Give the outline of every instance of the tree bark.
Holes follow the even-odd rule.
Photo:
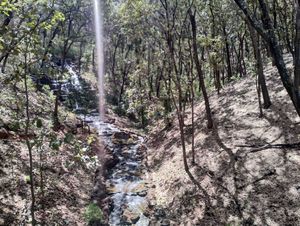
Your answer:
[[[199,80],[203,96],[205,102],[206,114],[207,122],[207,126],[208,128],[212,128],[213,126],[213,121],[208,97],[204,80],[203,73],[198,55],[197,40],[197,28],[196,24],[195,15],[193,15],[191,11],[189,13],[191,25],[192,27],[192,40],[193,52],[194,60],[196,68],[199,78]]]
[[[260,48],[260,41],[258,36],[256,32],[251,26],[248,22],[249,31],[250,29],[251,38],[253,46],[254,53],[256,61],[256,66],[258,77],[259,99],[260,97],[260,90],[262,91],[264,103],[264,108],[267,109],[271,106],[271,103],[267,87],[265,79],[265,77],[263,69],[263,65]]]
[[[228,81],[231,81],[232,75],[232,69],[230,55],[230,47],[228,41],[227,33],[226,31],[226,27],[227,26],[223,25],[223,33],[225,41],[225,51],[226,55],[227,71],[227,77]]]
[[[25,54],[25,64],[24,83],[25,89],[26,103],[25,107],[27,108],[25,109],[26,115],[26,122],[25,129],[26,145],[28,150],[29,158],[29,169],[30,181],[31,201],[31,216],[32,220],[31,221],[33,226],[36,225],[35,214],[35,198],[34,183],[33,164],[33,160],[32,149],[33,147],[31,143],[30,142],[29,132],[30,122],[29,103],[29,98],[28,85],[27,78],[28,68],[27,55],[27,51]]]
[[[295,45],[294,62],[294,79],[295,95],[299,97],[300,78],[300,0],[295,0],[296,21],[296,33],[294,45]],[[300,107],[300,105],[297,106]]]

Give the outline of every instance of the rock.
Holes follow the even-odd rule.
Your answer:
[[[159,223],[155,218],[151,217],[150,220],[150,224],[148,225],[159,225]]]
[[[105,166],[106,169],[111,169],[116,166],[119,162],[120,161],[118,157],[115,155],[108,155],[106,159]]]
[[[140,217],[140,214],[139,213],[135,213],[130,211],[127,209],[126,209],[123,214],[122,219],[125,222],[123,223],[135,224],[139,221]]]
[[[149,218],[151,215],[151,211],[148,206],[144,211],[143,214],[145,217]]]
[[[136,144],[136,142],[133,138],[130,133],[122,131],[121,132],[117,132],[113,133],[112,138],[112,142],[115,144],[123,145],[127,145]]]
[[[107,119],[103,122],[107,123],[114,124],[116,120],[117,119],[109,118],[111,119]]]
[[[137,192],[137,195],[141,197],[145,197],[147,195],[147,191],[146,190],[142,190],[144,191]]]
[[[138,184],[133,190],[133,193],[136,193],[137,194],[141,192],[146,191],[146,187],[144,183],[142,183]]]
[[[152,200],[150,200],[149,203],[149,205],[148,205],[150,209],[153,209],[156,205],[156,203]]]
[[[127,149],[123,149],[125,150],[122,150],[122,155],[127,158],[131,156],[131,151]]]
[[[161,226],[170,226],[170,220],[166,219],[163,219],[161,222]]]
[[[131,138],[131,135],[128,133],[122,131],[120,132],[115,132],[113,135],[113,139],[116,139],[127,140]]]
[[[155,209],[154,216],[158,219],[163,218],[167,215],[166,214],[163,208],[159,206],[158,205]]]
[[[146,145],[142,144],[141,144],[138,149],[139,154],[140,153],[144,153],[147,149]]]
[[[1,128],[0,131],[0,139],[8,139],[10,135],[10,134],[5,128]]]

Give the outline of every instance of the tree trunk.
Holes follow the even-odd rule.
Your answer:
[[[27,75],[28,71],[27,64],[27,53],[25,53],[25,64],[24,83],[25,87],[26,105],[26,122],[25,129],[26,145],[28,150],[29,158],[29,169],[30,181],[31,201],[31,212],[32,224],[33,226],[36,225],[35,214],[35,198],[34,183],[33,164],[33,160],[32,149],[33,147],[30,141],[29,134],[30,121],[29,104],[29,95],[28,90]]]
[[[199,80],[203,96],[205,103],[206,112],[207,122],[207,126],[208,128],[212,128],[213,126],[213,121],[210,107],[209,100],[207,93],[205,84],[203,76],[203,73],[198,55],[197,40],[197,28],[196,24],[195,15],[191,14],[193,13],[191,11],[189,14],[192,28],[192,40],[193,52],[194,60],[196,67],[197,72],[199,77]]]
[[[226,55],[227,69],[227,77],[228,81],[231,81],[232,75],[232,69],[230,55],[230,49],[229,45],[228,40],[226,29],[226,27],[227,26],[223,25],[223,33],[225,40],[225,51]]]
[[[260,100],[260,90],[262,91],[264,103],[264,108],[267,109],[271,106],[271,103],[267,87],[265,79],[265,77],[263,69],[263,65],[260,48],[260,41],[258,36],[256,32],[251,26],[249,23],[248,25],[250,32],[253,46],[255,58],[256,60],[256,66],[258,77],[258,82],[259,98]]]
[[[300,0],[295,0],[296,21],[296,31],[295,44],[294,65],[294,81],[295,95],[299,97],[300,79]],[[300,108],[300,104],[299,106],[298,104],[298,108]],[[299,102],[297,103],[299,104]]]

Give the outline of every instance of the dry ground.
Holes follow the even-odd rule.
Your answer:
[[[148,163],[150,167],[149,180],[153,187],[149,192],[149,198],[156,200],[157,204],[167,208],[170,217],[175,225],[268,225],[272,226],[281,225],[300,225],[300,150],[296,148],[269,148],[265,146],[269,144],[296,143],[300,141],[300,121],[274,68],[269,64],[265,71],[272,104],[269,110],[264,110],[264,117],[259,119],[259,113],[255,82],[254,78],[249,77],[233,83],[225,87],[219,96],[215,94],[210,96],[211,107],[214,114],[214,129],[207,130],[204,115],[204,104],[200,103],[195,109],[196,119],[195,143],[196,147],[196,166],[191,166],[191,170],[207,193],[212,203],[211,212],[204,211],[204,203],[200,193],[190,181],[183,169],[182,155],[179,130],[175,117],[173,127],[166,131],[162,122],[152,130],[152,138],[148,143]],[[191,151],[191,110],[187,109],[186,128],[187,149]],[[245,145],[261,145],[265,148],[249,147],[239,147]]]

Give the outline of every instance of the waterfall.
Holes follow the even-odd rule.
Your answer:
[[[103,38],[103,20],[101,8],[101,4],[99,0],[94,0],[94,7],[95,23],[96,43],[97,63],[98,86],[99,98],[99,108],[100,120],[104,120],[104,116],[105,112],[104,107],[105,103],[104,92],[104,59]]]

